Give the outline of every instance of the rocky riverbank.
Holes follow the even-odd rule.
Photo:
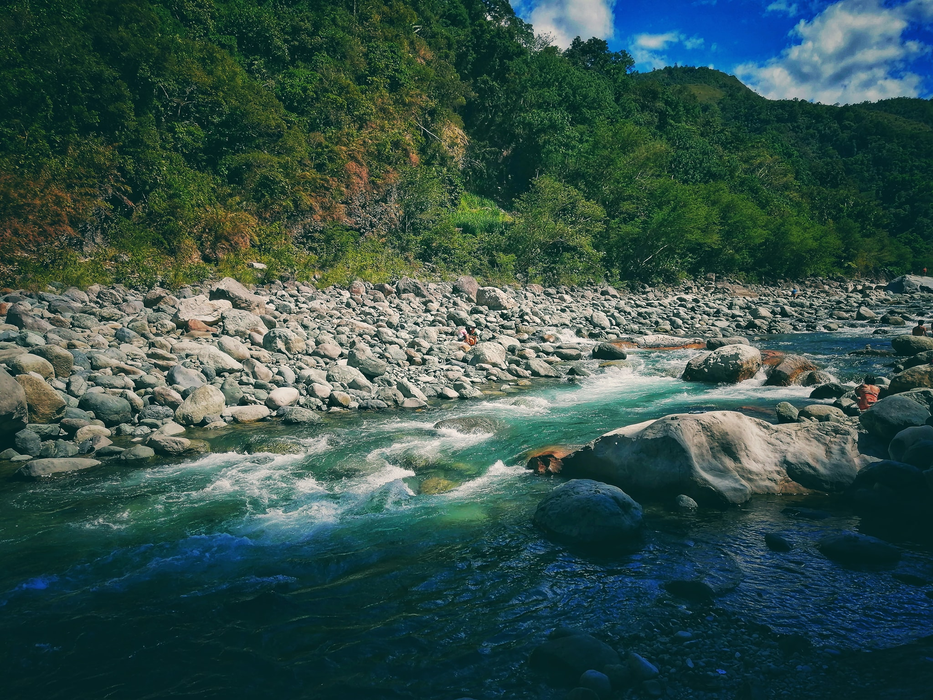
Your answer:
[[[793,295],[791,289],[687,284],[672,290],[648,289],[626,294],[609,287],[595,289],[482,287],[466,276],[451,284],[428,284],[404,277],[393,285],[354,283],[347,289],[317,289],[297,283],[275,283],[251,290],[231,279],[178,290],[99,287],[49,290],[37,293],[5,290],[0,308],[0,459],[28,463],[21,473],[33,476],[92,467],[107,458],[132,462],[208,450],[205,442],[184,437],[187,429],[279,419],[295,423],[320,421],[322,413],[362,410],[417,409],[432,401],[476,399],[491,393],[516,391],[536,378],[586,377],[600,364],[625,362],[625,348],[716,347],[732,342],[730,336],[870,326],[879,334],[896,333],[930,309],[925,284],[897,282],[890,285],[820,281]],[[478,326],[481,342],[472,348],[458,340],[457,329],[469,324]],[[694,367],[688,379],[722,381],[720,375]],[[924,383],[925,365],[906,368]],[[799,370],[781,381],[797,381]]]

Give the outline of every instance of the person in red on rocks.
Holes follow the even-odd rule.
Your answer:
[[[855,391],[858,402],[858,408],[863,411],[869,408],[879,400],[880,388],[874,383],[877,381],[875,375],[866,375],[861,385],[857,387]]]

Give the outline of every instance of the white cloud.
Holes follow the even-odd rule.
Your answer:
[[[540,35],[549,34],[555,44],[563,48],[568,47],[573,39],[578,36],[585,40],[593,37],[608,39],[613,37],[613,9],[617,0],[539,0],[526,18],[534,27],[536,34]]]
[[[638,34],[633,37],[630,44],[629,51],[637,65],[647,66],[653,69],[662,67],[671,64],[665,52],[670,48],[681,43],[685,49],[692,50],[699,48],[704,44],[704,39],[698,36],[688,37],[677,31],[671,31],[661,34]]]
[[[761,94],[772,99],[802,98],[827,104],[872,101],[899,96],[920,96],[924,78],[908,70],[910,62],[931,50],[930,46],[904,38],[904,34],[913,23],[933,18],[933,0],[914,0],[888,8],[879,0],[840,0],[810,20],[801,20],[789,34],[795,42],[776,57],[762,64],[746,63],[736,67],[735,74]]]
[[[798,7],[797,3],[791,3],[786,0],[776,0],[768,5],[765,10],[766,13],[774,12],[786,14],[787,16],[792,17],[798,14]]]

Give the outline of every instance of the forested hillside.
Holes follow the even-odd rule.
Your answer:
[[[626,52],[611,52],[602,40],[577,41],[565,52],[538,40],[504,0],[0,0],[0,283],[115,280],[176,285],[215,273],[318,276],[324,283],[415,272],[424,276],[470,273],[498,281],[668,280],[711,272],[767,279],[823,274],[866,275],[933,268],[933,103],[906,98],[842,107],[763,99],[726,74],[703,68],[673,68],[637,75]],[[257,274],[245,262],[262,261],[270,269]]]

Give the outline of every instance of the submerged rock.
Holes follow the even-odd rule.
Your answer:
[[[564,475],[599,479],[636,493],[685,493],[699,502],[742,503],[755,493],[798,493],[807,490],[840,491],[852,483],[864,459],[859,455],[856,430],[842,424],[809,422],[783,425],[775,425],[732,411],[714,411],[699,415],[678,414],[622,428],[606,434],[564,459]]]
[[[844,565],[862,566],[893,565],[900,560],[901,554],[899,549],[883,541],[873,537],[853,532],[843,532],[829,535],[821,539],[818,546],[821,552],[827,557]]]
[[[481,416],[464,416],[462,417],[450,418],[441,420],[434,424],[435,429],[445,429],[454,430],[460,433],[467,434],[493,434],[500,430],[502,426],[500,422],[492,418]]]
[[[552,633],[551,638],[535,648],[532,652],[530,659],[531,666],[537,670],[545,673],[554,680],[568,684],[574,683],[585,672],[592,669],[597,670],[603,669],[607,666],[620,664],[621,660],[617,652],[607,644],[580,630],[565,628],[559,628]]]

